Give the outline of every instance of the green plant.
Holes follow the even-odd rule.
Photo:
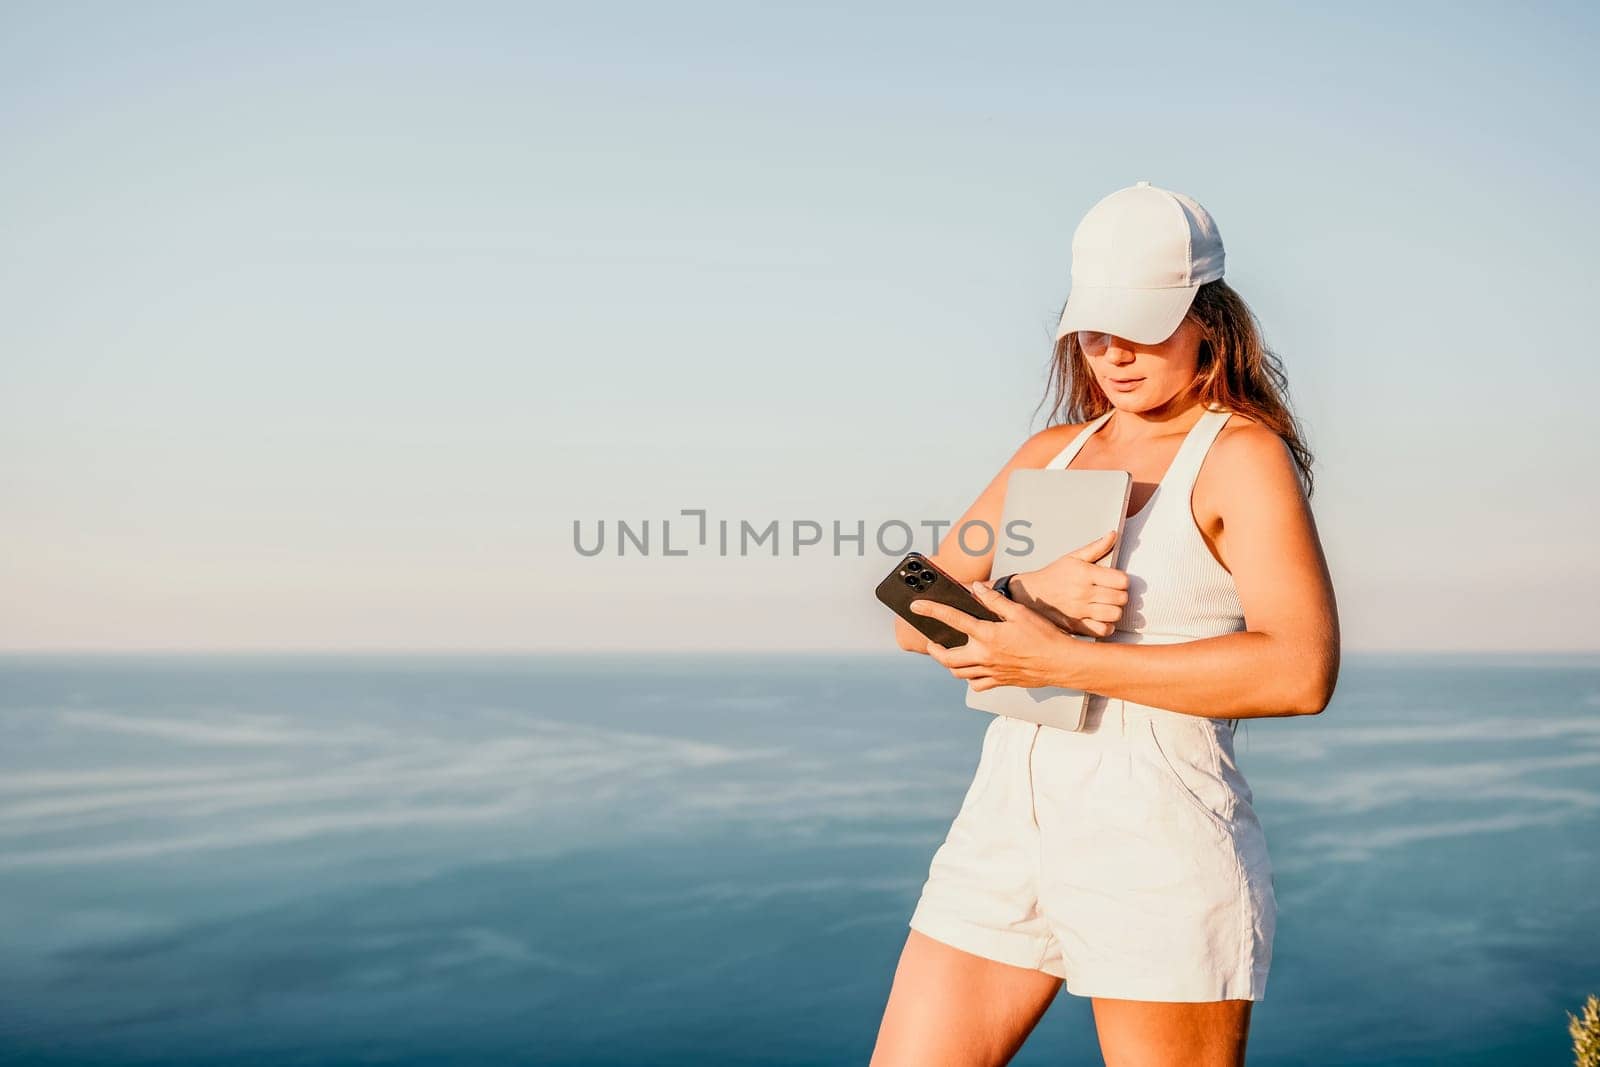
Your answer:
[[[1581,1018],[1568,1013],[1569,1024],[1568,1028],[1574,1042],[1575,1067],[1600,1067],[1600,997],[1590,993],[1583,1007]]]

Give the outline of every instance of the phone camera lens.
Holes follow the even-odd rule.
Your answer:
[[[907,569],[914,572],[921,571],[923,568],[921,563],[915,560],[907,562]]]
[[[914,590],[921,588],[918,578],[914,575],[909,575],[904,578],[905,583]]]

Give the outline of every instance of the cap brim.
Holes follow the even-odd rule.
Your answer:
[[[1081,330],[1108,333],[1142,344],[1157,344],[1166,340],[1178,329],[1200,286],[1140,289],[1073,285],[1058,326],[1057,341],[1068,333]]]

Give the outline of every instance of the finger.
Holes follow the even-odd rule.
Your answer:
[[[1024,610],[1021,605],[994,590],[984,582],[974,581],[970,587],[975,597],[986,607],[1001,619],[1008,621],[1017,617],[1020,611]]]
[[[1129,580],[1127,572],[1113,567],[1096,567],[1095,571],[1091,573],[1091,584],[1098,589],[1126,592],[1129,587]]]
[[[956,677],[966,680],[972,680],[990,677],[990,667],[979,665],[952,669],[951,673]]]
[[[986,665],[990,659],[990,653],[986,646],[975,640],[970,639],[963,645],[948,649],[941,649],[937,658],[944,666],[952,668],[963,668],[980,665]]]
[[[1087,599],[1101,604],[1120,608],[1126,605],[1130,600],[1130,594],[1127,589],[1108,586],[1093,585]]]
[[[1095,540],[1069,553],[1070,557],[1089,562],[1092,562],[1101,558],[1108,552],[1117,537],[1117,531],[1113,529]]]
[[[912,612],[936,619],[955,629],[972,636],[991,624],[984,620],[978,619],[959,610],[935,601],[918,599],[911,602],[909,608]]]
[[[1042,604],[1036,609],[1036,613],[1059,629],[1071,630],[1072,622],[1071,617],[1046,605]]]
[[[1088,633],[1086,626],[1092,624],[1063,615],[1052,615],[1047,617],[1058,629],[1070,634],[1077,634],[1082,635]]]
[[[984,677],[974,679],[969,683],[973,691],[979,692],[983,692],[996,687],[1001,684],[994,677]]]

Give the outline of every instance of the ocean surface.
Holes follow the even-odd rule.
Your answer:
[[[970,783],[988,716],[964,708],[959,684],[923,657],[11,656],[0,658],[0,1062],[43,1064],[865,1064],[927,865]],[[1321,716],[1244,722],[1235,742],[1271,847],[1280,913],[1272,974],[1251,1023],[1251,1064],[1568,1064],[1567,1014],[1600,988],[1600,658],[1346,656],[1335,701]],[[1062,992],[1015,1064],[1099,1064],[1088,1002]]]

